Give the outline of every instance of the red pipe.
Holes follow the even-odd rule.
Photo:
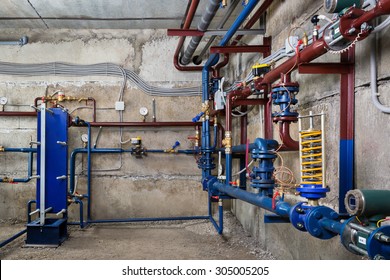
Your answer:
[[[203,67],[204,66],[186,66],[180,65],[179,60],[179,54],[181,50],[184,43],[186,36],[181,36],[174,55],[174,65],[177,70],[182,71],[202,71]],[[193,20],[196,11],[199,3],[199,0],[190,0],[188,1],[192,1],[182,29],[189,29]]]
[[[299,142],[292,139],[290,133],[290,126],[291,122],[281,122],[279,125],[279,130],[280,138],[283,144],[281,148],[281,150],[288,151],[295,151],[299,150]]]
[[[202,124],[199,122],[92,122],[89,124],[93,127],[101,127],[99,126],[106,127],[194,127],[199,126]]]
[[[0,116],[24,116],[35,117],[37,116],[37,112],[23,111],[0,111]]]

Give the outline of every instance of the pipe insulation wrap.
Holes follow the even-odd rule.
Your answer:
[[[125,69],[113,63],[102,63],[87,65],[80,65],[57,62],[37,64],[24,64],[16,63],[0,62],[0,74],[3,75],[19,76],[24,77],[47,76],[103,76],[122,77],[125,83],[128,80],[140,89],[145,93],[152,96],[196,96],[200,95],[201,91],[200,87],[166,88],[158,87],[150,85],[139,76],[138,74],[131,70]]]
[[[203,15],[197,27],[198,30],[203,32],[207,30],[219,7],[221,0],[209,0],[209,2]],[[186,65],[188,65],[191,61],[191,59],[202,38],[202,36],[193,36],[188,46],[180,60],[181,64]]]

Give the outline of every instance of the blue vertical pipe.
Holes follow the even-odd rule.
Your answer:
[[[91,137],[91,127],[89,122],[86,122],[88,129],[88,137],[87,156],[87,193],[88,197],[87,198],[88,202],[87,209],[87,220],[90,220],[91,218]]]
[[[243,10],[239,15],[227,32],[220,42],[218,46],[225,46],[234,35],[239,28],[252,11],[256,6],[260,0],[250,0]],[[213,53],[206,62],[203,68],[202,73],[202,102],[209,100],[209,74],[210,68],[218,62],[219,58],[219,54]],[[210,142],[209,121],[207,118],[202,124],[202,149],[206,151],[206,160],[211,159]],[[226,155],[226,171],[227,183],[231,179],[231,175],[232,155]],[[211,174],[211,170],[204,170],[202,173],[203,179]],[[228,176],[229,173],[230,179]]]

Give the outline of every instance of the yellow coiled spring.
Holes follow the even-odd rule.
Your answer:
[[[314,184],[318,185],[323,183],[323,170],[322,137],[322,130],[309,130],[307,131],[300,131],[301,157],[301,184]]]

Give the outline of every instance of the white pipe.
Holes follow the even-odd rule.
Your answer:
[[[377,60],[376,55],[377,39],[375,35],[374,36],[371,40],[370,63],[370,75],[371,91],[371,95],[374,106],[384,113],[390,114],[390,107],[384,106],[384,105],[380,103],[378,96],[379,96],[378,92],[377,81]]]

